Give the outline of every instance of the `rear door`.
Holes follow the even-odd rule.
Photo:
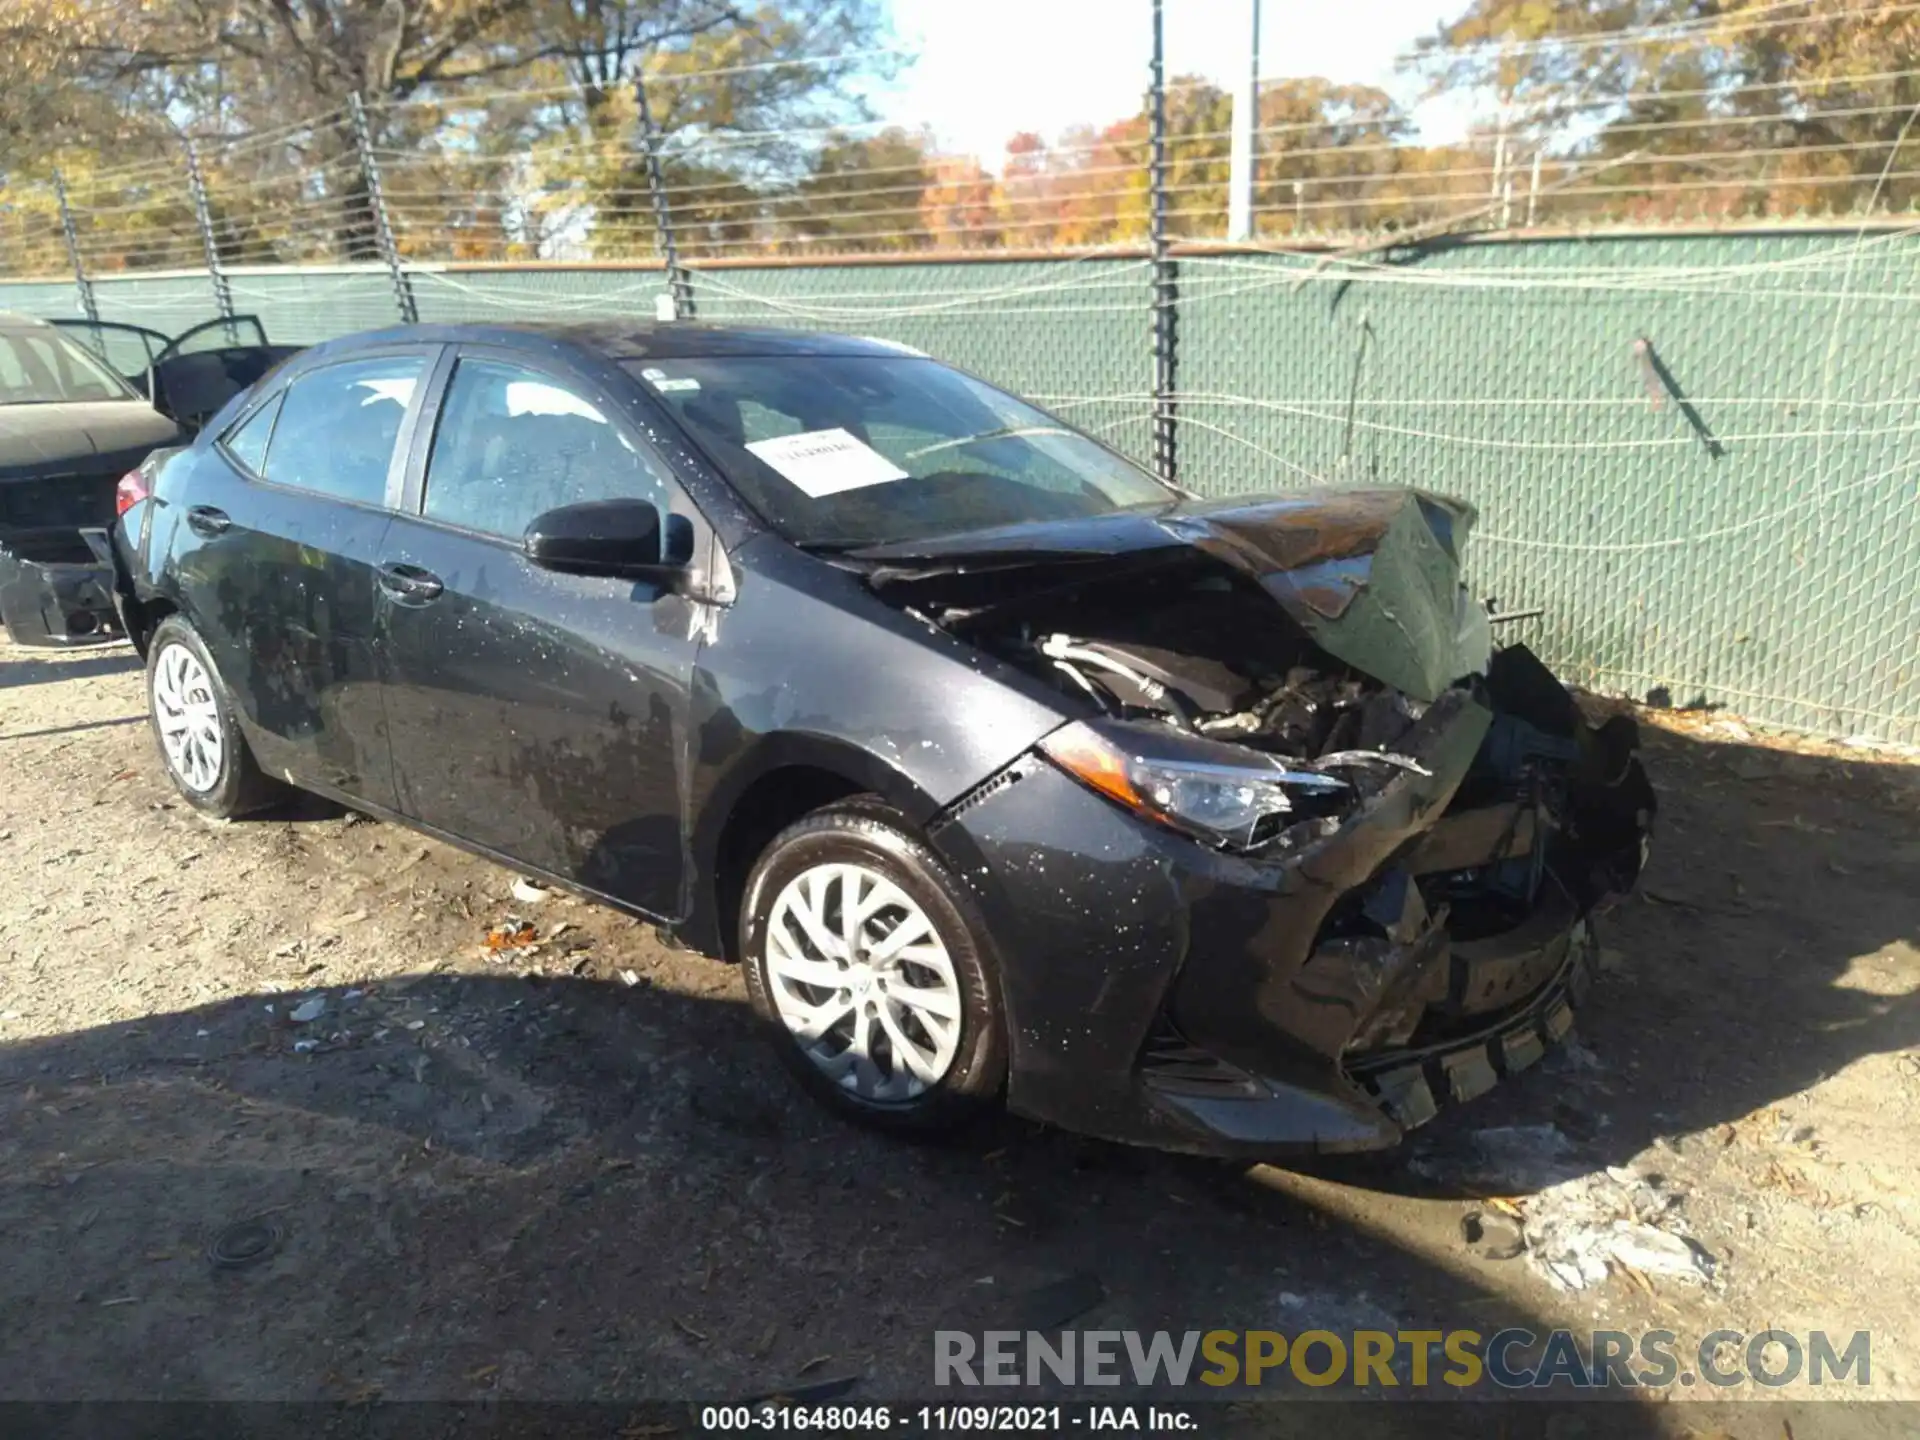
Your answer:
[[[679,519],[668,526],[690,548],[698,518],[662,463],[594,382],[562,367],[541,368],[511,352],[464,346],[431,420],[419,432],[421,491],[385,537],[379,637],[400,809],[414,819],[529,866],[577,881],[652,914],[671,917],[679,911],[688,693],[697,648],[690,604],[657,583],[555,574],[528,564],[519,547],[528,522],[545,509],[580,500],[645,497]]]
[[[373,646],[377,588],[375,571],[403,482],[404,455],[439,348],[414,346],[367,352],[303,371],[244,411],[204,454],[184,498],[173,550],[178,591],[239,703],[262,768],[386,808],[394,807],[390,754]]]

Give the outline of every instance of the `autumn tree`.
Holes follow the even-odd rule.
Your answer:
[[[973,157],[942,157],[931,161],[931,176],[921,194],[918,219],[931,247],[940,250],[994,248],[1010,243],[1018,245],[1028,243],[1016,232],[1009,233],[1001,224],[1005,206],[998,182]]]
[[[1785,12],[1770,0],[1477,0],[1458,20],[1441,28],[1415,59],[1439,89],[1483,93],[1505,116],[1506,140],[1577,183],[1554,203],[1557,213],[1609,211],[1653,218],[1677,214],[1854,208],[1870,201],[1903,208],[1920,196],[1912,172],[1920,169],[1920,136],[1907,128],[1920,96],[1920,17],[1902,6],[1864,7],[1855,0],[1814,0]]]
[[[196,238],[186,189],[182,139],[197,138],[221,251],[232,261],[374,258],[372,206],[347,109],[352,96],[362,100],[403,253],[459,258],[539,256],[594,250],[593,229],[607,221],[600,249],[654,248],[643,149],[632,86],[645,69],[670,175],[692,228],[724,246],[741,234],[766,182],[803,177],[817,149],[783,136],[869,118],[858,91],[888,63],[869,52],[885,38],[881,0],[213,0],[8,0],[0,36],[31,61],[0,101],[8,178],[45,177],[58,165],[80,191],[76,209],[115,216],[112,241],[101,240],[100,265],[159,263],[143,235],[179,248]]]
[[[834,135],[819,150],[791,195],[775,207],[784,242],[810,246],[831,243],[841,250],[877,252],[924,248],[919,222],[922,198],[934,177],[930,136],[900,127],[889,127],[871,135]]]

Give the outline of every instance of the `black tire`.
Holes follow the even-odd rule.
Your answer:
[[[216,818],[235,818],[260,809],[285,795],[284,787],[263,774],[237,723],[232,698],[200,637],[188,622],[176,614],[164,618],[150,636],[146,656],[146,684],[150,724],[163,768],[183,798],[197,809]],[[174,647],[184,648],[197,662],[206,676],[221,745],[217,776],[209,786],[197,786],[177,767],[163,739],[156,679]]]
[[[748,1000],[782,1058],[806,1089],[837,1112],[890,1131],[935,1132],[959,1128],[998,1106],[1006,1079],[1007,1047],[996,957],[970,898],[903,815],[873,798],[862,797],[818,810],[781,832],[760,855],[748,877],[737,923]],[[831,1078],[780,1016],[768,970],[768,918],[775,901],[789,883],[817,865],[855,863],[893,883],[920,908],[950,960],[960,996],[960,1029],[951,1062],[937,1080],[911,1099],[869,1099]]]

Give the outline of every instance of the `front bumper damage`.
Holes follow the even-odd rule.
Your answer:
[[[1399,746],[1425,771],[1398,774],[1322,837],[1272,858],[1208,849],[1129,815],[1033,757],[958,802],[934,827],[934,838],[969,882],[1010,963],[1001,965],[1012,1052],[1009,1104],[1017,1112],[1111,1139],[1195,1152],[1248,1157],[1389,1147],[1448,1103],[1471,1099],[1539,1058],[1570,1030],[1593,969],[1593,914],[1632,884],[1642,863],[1655,805],[1628,718],[1588,725],[1567,692],[1522,648],[1500,651],[1486,675],[1453,687],[1431,703]]]

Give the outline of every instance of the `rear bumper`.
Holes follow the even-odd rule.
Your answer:
[[[1529,910],[1512,925],[1460,920],[1451,934],[1447,904],[1426,899],[1476,863],[1520,864],[1511,823],[1473,845],[1482,810],[1446,811],[1489,740],[1492,710],[1461,690],[1429,706],[1409,749],[1431,773],[1395,778],[1327,837],[1276,860],[1219,853],[1136,819],[1043,762],[1031,759],[942,818],[933,836],[974,890],[999,950],[1011,1052],[1008,1104],[1019,1113],[1106,1138],[1176,1150],[1245,1158],[1390,1147],[1449,1102],[1470,1099],[1533,1062],[1570,1029],[1591,974],[1593,908],[1639,870],[1639,833],[1631,855],[1587,856],[1561,832],[1539,836],[1540,872]],[[1638,805],[1645,777],[1630,760],[1622,800]],[[1585,826],[1612,848],[1619,827]]]
[[[122,638],[125,630],[115,602],[115,573],[109,538],[103,529],[49,529],[16,531],[0,536],[0,618],[14,644],[38,647],[59,647],[97,644]]]

